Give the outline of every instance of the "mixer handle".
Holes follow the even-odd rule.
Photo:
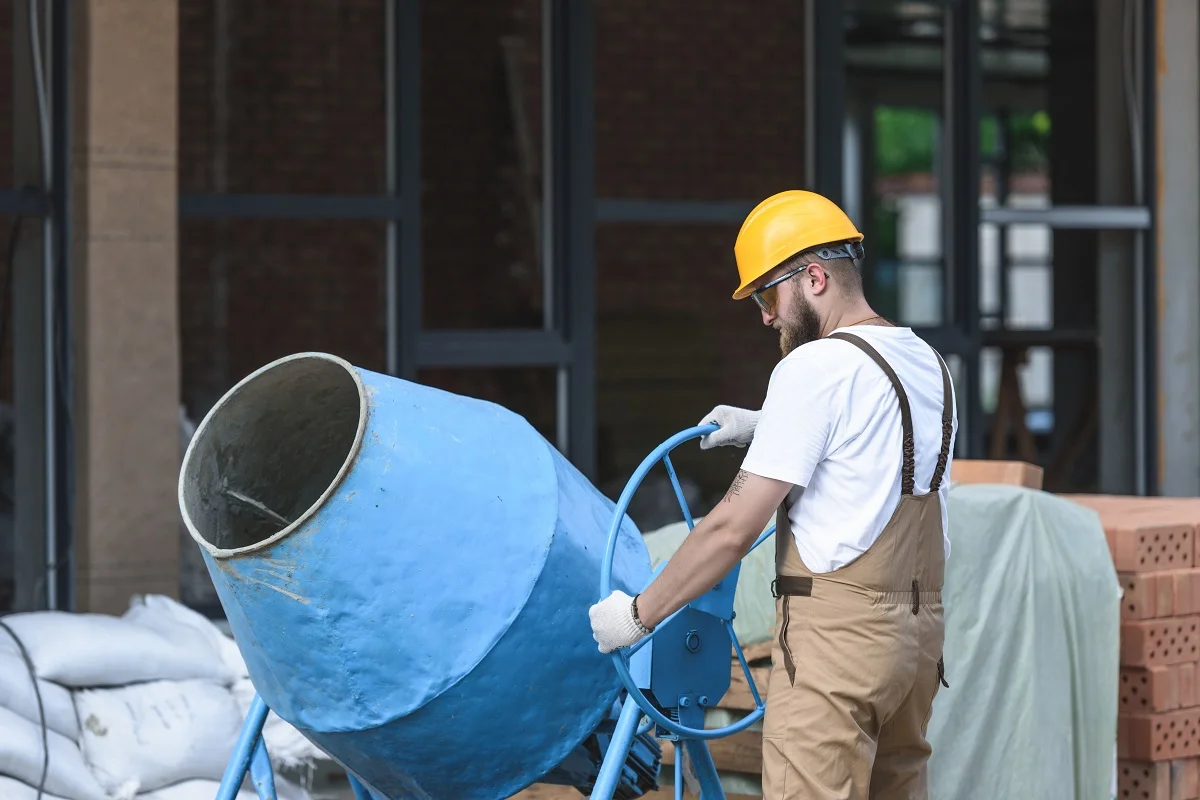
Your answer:
[[[675,612],[657,625],[654,631],[630,647],[610,653],[615,668],[628,694],[628,698],[638,705],[650,722],[684,740],[692,740],[702,744],[702,740],[721,738],[739,732],[758,722],[765,712],[765,703],[760,695],[732,624],[732,613],[712,610],[722,604],[706,600],[714,590]],[[702,611],[720,619],[739,661],[755,702],[755,709],[742,719],[730,725],[714,729],[685,726],[666,716],[643,693],[630,668],[630,660],[660,632],[671,627],[670,622],[689,609]],[[632,495],[657,462],[662,461],[666,469],[689,532],[694,529],[695,524],[669,454],[682,443],[714,432],[720,427],[712,422],[680,431],[662,443],[644,459],[634,472],[617,501],[601,566],[600,598],[606,598],[612,591],[612,570],[616,545]],[[755,542],[751,550],[762,544],[776,530],[772,524]],[[655,571],[655,575],[665,566],[665,562]],[[727,587],[724,592],[732,593]]]

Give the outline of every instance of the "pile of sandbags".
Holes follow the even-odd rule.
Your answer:
[[[206,618],[162,595],[137,596],[123,616],[46,611],[15,614],[0,618],[10,631],[0,628],[0,799],[34,800],[41,784],[45,800],[206,800],[213,799],[255,692],[237,645]],[[310,765],[325,755],[288,724],[271,713],[263,734],[275,770]],[[276,785],[280,800],[309,800],[306,791],[276,775]],[[256,798],[248,782],[239,798]]]

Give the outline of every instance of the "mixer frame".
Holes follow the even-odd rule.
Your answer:
[[[732,735],[757,723],[765,714],[765,701],[761,698],[733,627],[733,605],[740,562],[713,588],[660,623],[652,633],[634,645],[611,653],[612,662],[626,691],[624,705],[591,796],[592,800],[611,800],[634,733],[655,725],[657,737],[676,742],[674,790],[678,800],[683,796],[683,759],[680,749],[686,751],[700,787],[702,800],[724,800],[725,796],[706,741]],[[688,428],[667,439],[644,459],[628,481],[616,505],[601,568],[599,598],[607,597],[612,591],[612,567],[619,533],[632,496],[653,467],[661,460],[665,467],[690,533],[695,524],[669,454],[681,444],[719,429],[715,423]],[[733,724],[716,728],[703,728],[706,708],[715,706],[730,686],[729,649],[708,645],[716,632],[719,639],[728,639],[739,661],[755,703],[755,709]],[[757,548],[774,533],[775,525],[769,526],[749,549]],[[638,722],[643,715],[649,719],[647,726],[639,728]],[[666,560],[655,569],[653,579],[666,566]]]

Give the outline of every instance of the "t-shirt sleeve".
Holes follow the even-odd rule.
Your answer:
[[[808,344],[779,363],[772,375],[755,434],[741,468],[753,474],[790,483],[802,487],[807,485],[818,463],[833,449],[840,405],[837,398],[840,385],[837,359],[830,358],[829,347],[824,342]],[[811,355],[801,351],[813,349]]]

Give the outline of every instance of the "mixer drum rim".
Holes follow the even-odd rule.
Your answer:
[[[288,355],[262,366],[240,380],[215,403],[197,427],[188,445],[182,462],[177,489],[177,495],[182,518],[189,534],[194,541],[215,558],[229,558],[269,548],[302,526],[320,510],[343,482],[353,466],[361,448],[368,421],[369,411],[366,388],[358,371],[351,363],[335,355],[317,351],[310,351]],[[319,360],[329,362],[342,368],[353,379],[359,402],[359,415],[353,441],[334,478],[311,505],[287,526],[268,537],[245,546],[234,548],[219,548],[197,531],[184,493],[197,466],[194,461],[196,447],[205,440],[205,433],[224,409],[237,400],[239,395],[263,375],[285,364],[301,360]]]

